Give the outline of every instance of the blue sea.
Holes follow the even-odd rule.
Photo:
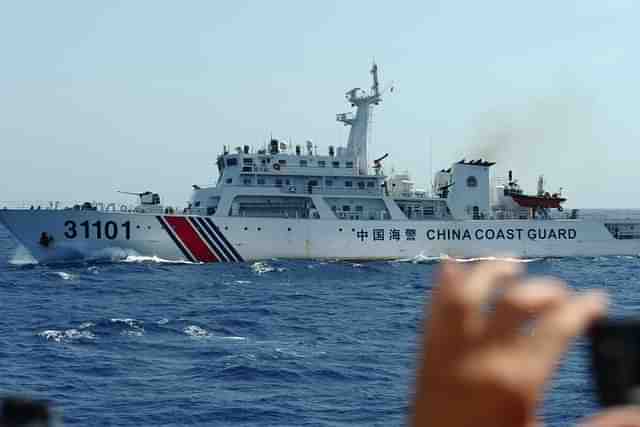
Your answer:
[[[44,266],[28,263],[27,255],[0,226],[0,394],[25,396],[50,400],[66,426],[405,426],[414,376],[423,306],[430,298],[437,261],[419,258],[405,262],[372,262],[368,263],[270,260],[256,263],[200,265],[164,262],[153,258],[133,257],[121,262]],[[530,273],[560,276],[576,289],[605,288],[611,296],[615,313],[634,313],[640,309],[640,257],[609,257],[528,260]],[[586,341],[575,343],[551,384],[539,415],[550,426],[568,426],[597,409],[590,377]]]

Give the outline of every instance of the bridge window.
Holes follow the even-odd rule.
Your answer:
[[[260,185],[264,185],[265,183],[265,179],[261,178],[258,178],[257,180],[257,184]]]
[[[373,181],[369,181],[368,183],[367,181],[367,186],[368,188],[372,188],[374,187],[374,183]]]
[[[248,165],[252,165],[253,163],[253,159],[251,158],[243,158],[243,164]]]
[[[477,187],[478,184],[475,176],[469,176],[466,181],[468,187]]]
[[[231,184],[232,182],[232,178],[229,178],[225,180],[226,184]]]
[[[320,160],[316,163],[318,163],[318,167],[324,168],[325,166],[326,168],[326,161],[322,160]]]
[[[352,181],[345,181],[345,187],[351,187],[353,186]]]
[[[365,187],[365,183],[361,181],[357,183],[358,188],[360,189],[364,189]]]
[[[346,166],[344,167],[349,168],[353,168],[353,163],[352,161],[348,161],[347,163],[346,161]]]
[[[340,166],[340,162],[338,161],[333,161],[332,163],[332,167],[335,168],[339,168]]]
[[[243,182],[245,186],[246,185],[251,185],[251,179],[249,178],[245,178]]]
[[[282,187],[283,184],[282,179],[276,179],[275,182],[275,186],[278,187]]]
[[[238,162],[237,158],[228,158],[226,161],[227,166],[232,167],[230,166],[235,166],[239,163]]]
[[[287,160],[281,159],[277,161],[279,162],[278,163],[282,165],[286,165],[286,161]]]
[[[307,160],[300,160],[300,167],[307,167],[308,163]]]
[[[333,181],[331,180],[326,180],[325,182],[325,186],[330,187],[333,185]]]

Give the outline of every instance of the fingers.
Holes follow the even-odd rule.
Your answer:
[[[481,263],[473,267],[469,273],[469,278],[465,287],[464,294],[464,299],[468,306],[474,309],[474,311],[489,302],[490,297],[495,293],[515,283],[515,279],[523,273],[523,268],[521,264],[509,262],[500,261],[496,262]]]
[[[640,408],[631,406],[629,407],[619,407],[606,410],[601,413],[597,414],[591,418],[580,424],[580,427],[640,427]]]
[[[469,269],[446,261],[442,266],[439,279],[440,285],[434,299],[434,314],[444,317],[443,322],[447,321],[447,328],[460,328],[464,334],[478,334],[483,332],[486,324],[486,313],[484,312],[486,305],[493,294],[513,284],[523,270],[520,264],[504,262],[491,262],[481,263]]]
[[[538,316],[542,313],[566,301],[569,297],[569,293],[563,281],[551,278],[541,278],[539,279],[531,279],[522,284],[509,288],[496,303],[494,315],[487,320],[487,334],[495,338],[506,339],[519,335],[524,322]]]
[[[536,355],[535,360],[544,371],[551,372],[573,338],[583,333],[592,322],[606,313],[606,297],[603,293],[595,291],[571,298],[555,307],[550,309],[540,317],[536,323],[533,336],[528,341],[531,353]]]

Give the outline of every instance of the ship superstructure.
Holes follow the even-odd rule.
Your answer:
[[[548,193],[541,176],[536,194],[526,194],[509,170],[508,179],[492,179],[491,169],[494,163],[484,159],[461,160],[435,174],[432,188],[418,190],[408,173],[385,174],[383,164],[389,153],[370,161],[367,154],[372,110],[383,100],[378,80],[378,67],[374,64],[371,70],[373,83],[369,90],[353,89],[346,92],[346,99],[356,112],[337,114],[337,121],[350,127],[346,146],[330,146],[324,154],[310,141],[300,145],[275,139],[256,149],[248,145],[225,146],[217,159],[218,178],[214,186],[194,186],[188,206],[179,209],[163,206],[158,194],[151,192],[135,193],[141,202],[133,209],[89,202],[64,208],[59,202],[42,209],[0,209],[0,219],[37,260],[47,262],[101,256],[124,256],[133,253],[194,262],[238,261],[268,258],[392,259],[445,254],[462,258],[493,255],[542,256],[640,255],[640,220],[581,219],[577,210],[563,212],[563,205],[567,200],[560,192]]]

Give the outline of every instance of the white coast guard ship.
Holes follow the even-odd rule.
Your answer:
[[[351,128],[346,147],[329,146],[327,154],[319,154],[312,143],[293,147],[273,139],[265,147],[255,150],[246,145],[232,149],[226,147],[217,159],[219,176],[216,185],[209,187],[193,186],[191,200],[183,210],[162,206],[159,195],[148,191],[139,195],[140,203],[133,209],[89,202],[68,207],[59,204],[23,209],[0,208],[0,220],[40,263],[135,254],[195,262],[238,262],[268,258],[359,259],[403,259],[419,256],[481,257],[506,254],[518,257],[640,255],[640,220],[581,219],[575,210],[560,214],[565,197],[545,192],[542,178],[534,195],[525,194],[509,172],[508,179],[491,183],[490,170],[494,163],[480,159],[459,161],[435,174],[433,187],[429,192],[417,190],[407,174],[385,175],[382,164],[386,154],[370,163],[367,146],[371,110],[381,102],[376,64],[371,70],[373,84],[369,92],[356,88],[346,92],[346,99],[357,111],[338,115],[336,120]]]

